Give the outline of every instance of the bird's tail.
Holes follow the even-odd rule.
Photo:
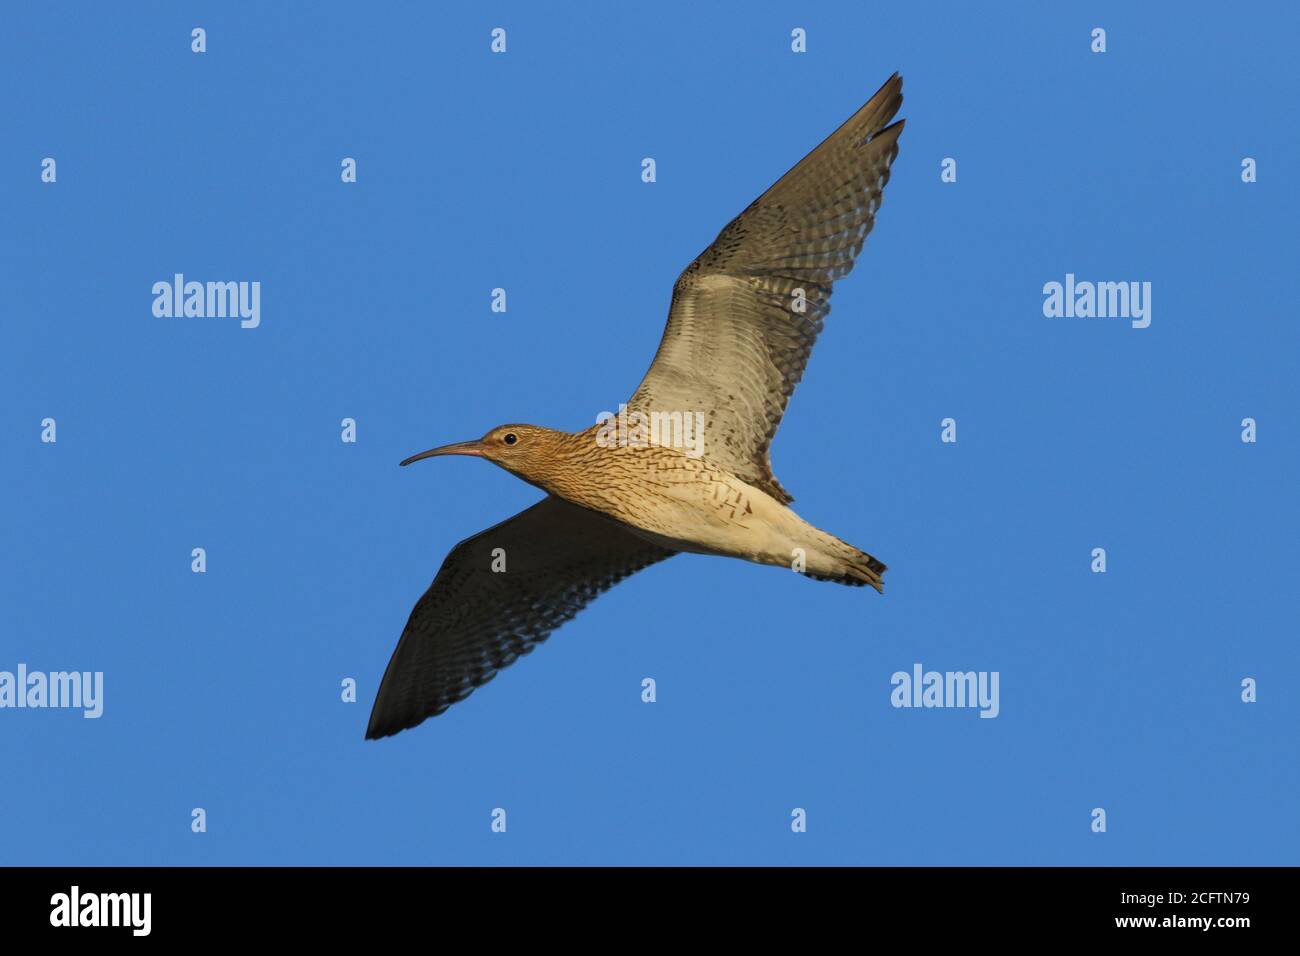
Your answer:
[[[839,547],[832,567],[809,572],[809,576],[819,579],[856,587],[869,585],[883,594],[883,584],[882,577],[887,568],[885,564],[870,554],[836,539]]]

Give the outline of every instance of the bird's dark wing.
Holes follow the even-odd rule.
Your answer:
[[[711,246],[683,271],[676,283],[666,329],[653,363],[628,404],[631,410],[705,414],[704,455],[784,502],[792,500],[772,475],[769,450],[789,397],[800,380],[829,306],[833,282],[850,272],[875,219],[904,121],[887,126],[901,105],[901,77],[895,74],[860,110],[723,229]]]
[[[674,553],[643,540],[613,520],[552,496],[511,518],[458,544],[448,555],[429,589],[415,606],[383,678],[366,733],[368,740],[393,734],[440,714],[531,649],[605,590],[627,576]],[[492,571],[496,548],[504,554],[505,571]]]

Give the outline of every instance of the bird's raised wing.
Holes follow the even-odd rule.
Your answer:
[[[851,270],[879,207],[904,121],[886,126],[901,106],[901,77],[895,74],[865,105],[722,230],[711,246],[683,271],[675,285],[666,330],[653,363],[628,404],[631,411],[705,413],[704,455],[784,502],[792,500],[772,475],[769,450],[789,397],[800,380],[829,306],[833,282]]]
[[[552,496],[503,522],[459,543],[448,555],[429,589],[415,606],[383,678],[366,733],[368,740],[394,734],[439,714],[533,648],[605,590],[632,573],[676,553],[648,543],[611,519]],[[493,571],[494,560],[504,557],[505,571]]]

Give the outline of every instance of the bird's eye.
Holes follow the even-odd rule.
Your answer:
[[[507,445],[513,445],[517,443],[518,439],[517,435],[513,433],[508,433],[503,436],[503,442]]]

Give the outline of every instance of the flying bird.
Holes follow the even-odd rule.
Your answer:
[[[607,421],[575,434],[527,424],[500,425],[479,439],[430,449],[400,463],[447,455],[482,457],[548,493],[543,501],[455,546],[429,588],[415,605],[381,682],[365,736],[371,739],[392,735],[442,713],[533,648],[615,582],[680,552],[712,554],[801,570],[810,577],[882,591],[883,562],[803,520],[788,506],[793,499],[772,474],[769,448],[828,312],[833,283],[850,272],[878,211],[904,122],[891,122],[901,104],[901,77],[896,73],[864,106],[727,225],[675,282],[666,329],[652,365],[626,405],[628,419],[702,423],[697,448],[645,439],[644,430],[610,442]]]

